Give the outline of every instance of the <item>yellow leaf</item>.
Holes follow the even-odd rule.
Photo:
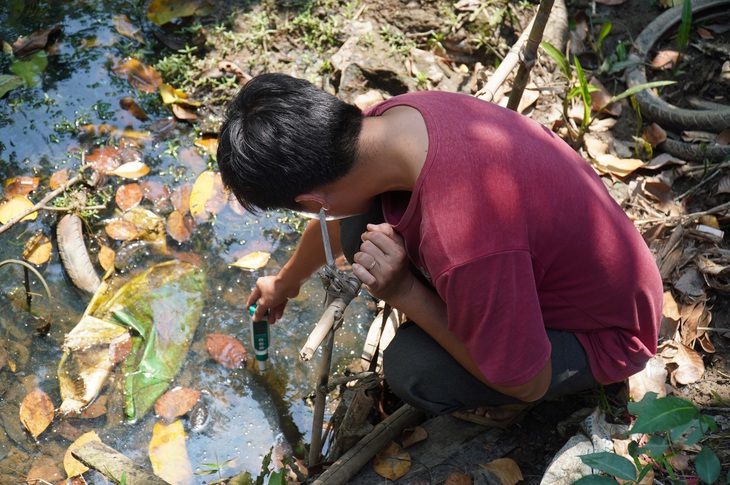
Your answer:
[[[42,234],[36,234],[28,240],[25,246],[22,257],[29,262],[36,265],[41,265],[48,261],[50,257],[52,249],[52,244],[49,238]]]
[[[74,458],[71,454],[72,451],[91,441],[95,441],[102,442],[95,431],[89,431],[81,436],[69,446],[64,455],[64,468],[69,478],[81,475],[89,469],[80,462]]]
[[[246,269],[255,270],[260,268],[266,265],[270,258],[271,254],[267,252],[263,251],[255,251],[244,256],[239,259],[235,262],[228,265]]]
[[[197,14],[204,15],[210,10],[202,0],[154,0],[149,4],[147,18],[160,26],[176,18],[190,16]]]
[[[397,443],[391,442],[388,446],[376,454],[373,464],[374,471],[379,475],[390,480],[396,480],[406,474],[411,469],[411,458],[409,453],[404,451]]]
[[[168,84],[163,83],[159,87],[159,91],[164,104],[182,103],[197,107],[201,105],[201,102],[192,101],[187,99],[187,94],[175,88]]]
[[[136,161],[126,163],[113,170],[109,171],[108,174],[114,175],[125,178],[132,179],[136,179],[145,175],[149,173],[150,169],[147,165],[141,162]]]
[[[218,138],[210,137],[203,138],[199,138],[194,141],[194,145],[202,149],[206,152],[211,155],[215,155],[217,153],[218,143]]]
[[[519,467],[515,461],[509,458],[499,458],[481,466],[491,472],[498,477],[502,485],[513,485],[523,480],[523,476]]]
[[[102,245],[99,251],[98,257],[99,263],[104,270],[107,271],[114,266],[115,255],[115,251],[107,246]]]
[[[15,196],[10,199],[3,202],[0,206],[0,223],[4,224],[16,217],[24,213],[35,205],[30,200],[23,196]],[[24,217],[21,221],[32,221],[37,219],[37,212],[33,212]]]
[[[158,476],[169,483],[181,485],[192,483],[193,479],[193,471],[187,454],[183,424],[179,419],[170,424],[166,424],[158,421],[154,426],[151,440],[149,444],[149,455],[153,471]]]
[[[52,422],[54,414],[54,407],[52,401],[45,392],[37,388],[25,396],[20,406],[19,413],[20,421],[26,428],[35,440],[48,426]]]
[[[190,213],[196,221],[206,221],[210,216],[207,206],[208,201],[214,197],[216,189],[216,178],[220,178],[220,175],[212,171],[205,171],[199,175],[193,185],[190,195]]]
[[[594,158],[594,166],[603,173],[610,173],[620,177],[624,177],[636,170],[644,165],[644,162],[638,159],[622,159],[610,154],[602,154]]]
[[[143,38],[140,32],[140,28],[134,26],[128,17],[123,14],[113,16],[113,23],[115,28],[120,34],[129,38],[137,41],[143,44],[145,43]]]

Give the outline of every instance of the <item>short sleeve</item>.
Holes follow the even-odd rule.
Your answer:
[[[495,384],[511,387],[521,385],[533,378],[544,366],[550,357],[551,349],[544,325],[537,292],[532,259],[528,251],[516,250],[495,253],[446,270],[435,279],[436,289],[447,305],[448,327],[465,345],[487,380]]]

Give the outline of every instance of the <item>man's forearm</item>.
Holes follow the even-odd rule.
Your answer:
[[[288,282],[295,283],[300,286],[308,279],[321,267],[326,263],[326,259],[321,229],[319,220],[313,218],[305,229],[294,253],[288,262],[284,265],[279,273],[279,278]],[[340,221],[328,221],[327,226],[333,255],[337,256],[341,253],[340,234]]]

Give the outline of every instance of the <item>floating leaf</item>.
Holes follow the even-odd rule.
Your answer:
[[[30,238],[26,244],[22,255],[23,259],[33,264],[38,265],[46,263],[50,258],[52,248],[52,244],[49,238],[43,234],[39,233]]]
[[[67,182],[69,178],[69,174],[68,169],[62,169],[53,173],[50,178],[49,184],[51,189],[54,190]]]
[[[210,155],[216,155],[219,141],[217,137],[204,137],[195,140],[194,145],[202,149]]]
[[[22,196],[16,196],[4,201],[0,205],[0,223],[4,224],[16,217],[26,212],[35,205],[28,199]],[[35,221],[37,217],[37,212],[32,212],[20,220],[25,221]]]
[[[0,74],[0,98],[10,91],[18,88],[23,86],[23,79],[19,76],[16,75]]]
[[[21,403],[19,413],[20,421],[30,433],[34,440],[49,426],[53,419],[54,415],[54,406],[51,400],[43,390],[37,388],[27,394]]]
[[[107,224],[105,227],[106,234],[113,239],[122,241],[126,241],[134,239],[139,235],[139,231],[134,223],[126,220],[116,220]]]
[[[136,179],[145,175],[149,173],[150,169],[147,165],[142,162],[135,161],[126,163],[114,169],[109,171],[108,174],[130,179]]]
[[[201,397],[201,391],[182,387],[176,387],[165,393],[156,401],[154,409],[155,414],[165,419],[170,420],[188,413]]]
[[[379,475],[390,480],[396,480],[406,474],[411,469],[411,459],[410,454],[402,449],[397,443],[391,442],[387,447],[377,453],[374,459],[373,466],[374,471]]]
[[[124,212],[135,206],[141,202],[143,195],[140,187],[136,182],[118,187],[115,197],[115,200],[119,208]]]
[[[13,54],[19,58],[25,57],[44,49],[48,44],[50,39],[58,34],[61,30],[61,25],[40,30],[32,34],[26,38],[18,38],[13,45]]]
[[[179,211],[175,210],[168,216],[166,225],[168,234],[176,241],[180,243],[186,242],[190,237],[192,233],[191,227],[193,222],[189,214],[182,215]]]
[[[247,354],[245,349],[239,340],[229,335],[217,334],[208,334],[206,341],[207,348],[211,356],[219,363],[231,369],[236,369],[242,366],[247,361]]]
[[[160,84],[162,84],[162,78],[158,72],[152,67],[145,64],[135,59],[130,58],[126,62],[120,63],[115,62],[112,66],[112,71],[118,76],[127,79],[132,86],[144,92],[150,93],[154,93]]]
[[[153,472],[168,483],[181,485],[193,483],[193,472],[187,453],[185,432],[181,421],[177,420],[172,423],[168,424],[159,421],[154,425],[151,439],[149,445],[149,456]]]
[[[17,59],[13,59],[10,66],[10,71],[21,78],[26,87],[34,87],[39,84],[42,74],[48,66],[48,57],[46,51],[40,51],[35,53],[23,60]]]
[[[509,458],[498,458],[486,464],[480,465],[484,468],[488,470],[499,478],[499,483],[502,485],[514,485],[523,480],[523,476],[519,467],[515,461]]]
[[[66,451],[64,457],[64,468],[69,478],[81,475],[89,469],[79,461],[74,458],[71,454],[73,451],[87,443],[93,441],[102,442],[95,431],[90,431],[80,436],[77,440],[72,443]]]
[[[149,118],[146,113],[133,98],[129,97],[124,97],[120,99],[120,107],[125,110],[130,112],[134,117],[141,121],[147,121]]]
[[[172,86],[164,83],[159,86],[159,90],[163,103],[166,104],[180,103],[188,105],[198,107],[202,103],[186,99],[188,98],[186,93],[177,89]]]
[[[120,165],[122,156],[121,149],[112,145],[109,145],[94,149],[91,153],[86,156],[86,161],[91,168],[102,175],[106,175]]]
[[[39,184],[39,177],[31,177],[23,176],[21,177],[15,177],[7,180],[5,186],[5,197],[7,198],[15,196],[26,196],[35,190]]]
[[[230,266],[240,267],[246,269],[255,270],[260,268],[266,265],[270,258],[271,254],[265,251],[255,251],[244,256],[239,259],[235,262],[230,264]]]
[[[209,10],[202,0],[153,0],[149,5],[147,15],[148,19],[157,24],[162,25],[176,18],[191,16],[196,14],[203,15]]]
[[[198,115],[184,108],[177,104],[172,104],[171,107],[173,113],[177,119],[184,120],[194,120],[199,118]]]
[[[196,221],[204,221],[208,219],[211,213],[217,213],[224,207],[227,202],[227,198],[223,191],[223,186],[220,174],[212,171],[205,171],[198,176],[192,188],[190,195],[190,213]]]
[[[122,35],[129,38],[137,41],[143,44],[145,43],[143,38],[140,32],[140,28],[134,26],[130,20],[125,14],[119,14],[112,17],[114,28]]]

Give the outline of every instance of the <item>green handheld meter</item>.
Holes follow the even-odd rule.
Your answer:
[[[253,317],[256,309],[256,305],[250,305],[249,310],[250,316],[252,317],[251,332],[252,342],[255,352],[255,357],[261,371],[266,370],[266,362],[268,358],[269,336],[269,324],[267,320],[254,321]]]

